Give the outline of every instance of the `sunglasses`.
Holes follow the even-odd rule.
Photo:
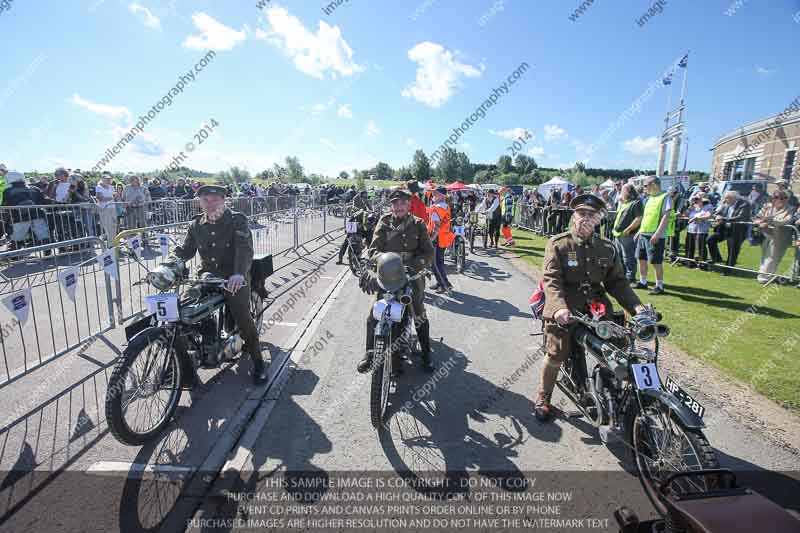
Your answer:
[[[772,199],[787,200],[788,200],[788,196],[782,195],[773,195]]]

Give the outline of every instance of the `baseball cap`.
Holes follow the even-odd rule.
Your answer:
[[[643,185],[647,186],[654,183],[660,186],[661,185],[660,180],[658,177],[654,176],[649,176],[651,177],[646,178]]]

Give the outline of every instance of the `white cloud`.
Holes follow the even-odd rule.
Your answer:
[[[469,143],[463,142],[456,145],[462,151],[466,153],[471,151],[471,146]]]
[[[458,62],[452,53],[439,44],[426,41],[416,45],[408,51],[408,58],[418,64],[415,82],[402,90],[402,95],[407,98],[412,98],[431,107],[439,107],[452,97],[457,87],[461,86],[461,77],[481,77],[482,71],[470,65]]]
[[[560,140],[568,138],[567,131],[557,125],[546,124],[544,127],[544,132],[545,140],[550,141]]]
[[[353,116],[352,111],[349,104],[344,104],[339,107],[337,114],[338,116],[344,118],[352,118]]]
[[[334,150],[336,149],[336,145],[330,140],[325,138],[320,138],[320,143]]]
[[[544,150],[543,146],[534,146],[530,148],[529,147],[528,154],[534,157],[535,158],[543,158],[544,156]]]
[[[365,133],[370,136],[375,136],[381,134],[381,131],[377,126],[373,120],[369,120],[367,125],[366,128]]]
[[[623,149],[636,155],[642,155],[657,154],[659,149],[659,141],[658,137],[654,136],[647,138],[642,138],[640,135],[625,141],[622,144]]]
[[[533,133],[525,128],[516,127],[518,128],[513,128],[499,131],[491,130],[493,129],[488,130],[490,134],[501,137],[508,140],[514,141],[521,138],[528,140],[533,138]],[[526,138],[526,133],[528,134]]]
[[[130,12],[138,16],[141,22],[146,26],[153,29],[161,30],[161,26],[160,19],[156,16],[147,8],[135,2],[128,5]]]
[[[277,47],[292,59],[296,68],[302,72],[322,80],[328,71],[335,80],[336,75],[351,76],[365,69],[353,61],[353,51],[344,39],[338,26],[331,26],[323,21],[319,21],[319,27],[316,33],[309,31],[299,19],[289,14],[288,10],[282,7],[273,7],[265,10],[265,16],[269,27],[267,31],[256,30],[256,38],[264,40]]]
[[[115,106],[95,103],[84,99],[76,93],[71,98],[72,103],[90,111],[107,119],[112,120],[120,124],[128,122],[131,118],[131,113],[125,106]]]
[[[217,51],[224,50],[231,50],[246,39],[246,29],[237,31],[219,22],[204,12],[200,12],[192,15],[192,20],[195,26],[201,33],[200,35],[191,35],[183,42],[184,48],[203,50],[209,49]]]
[[[410,138],[406,138],[405,143],[408,146],[415,149],[419,146],[416,141],[415,139],[408,137]]]
[[[770,69],[763,67],[760,66],[756,68],[756,73],[764,77],[765,77],[769,76],[775,72],[775,69]]]

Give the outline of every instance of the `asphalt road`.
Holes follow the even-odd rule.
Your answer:
[[[350,277],[337,295],[334,305],[311,336],[301,367],[276,404],[249,454],[240,482],[230,490],[239,495],[275,492],[274,480],[286,476],[332,479],[357,475],[374,478],[390,474],[407,480],[467,471],[474,477],[492,480],[524,479],[547,492],[562,491],[572,494],[572,501],[560,504],[558,512],[528,514],[528,518],[585,519],[584,523],[548,528],[553,531],[615,531],[612,512],[623,503],[645,516],[654,514],[635,476],[625,471],[631,465],[624,447],[603,445],[592,426],[583,419],[563,418],[546,425],[535,420],[532,401],[538,382],[540,337],[535,337],[527,303],[535,282],[495,252],[469,256],[473,269],[464,275],[450,275],[456,290],[452,297],[435,297],[431,292],[426,299],[432,329],[434,358],[442,370],[433,377],[410,363],[395,389],[389,431],[378,434],[369,423],[369,380],[354,371],[364,349],[365,316],[372,299],[360,292],[354,279]],[[733,468],[782,505],[800,508],[800,500],[790,495],[800,490],[800,457],[773,446],[763,436],[746,429],[725,413],[706,412],[707,434],[723,466]],[[247,520],[285,519],[306,517],[305,530],[315,530],[308,509],[279,513],[228,497],[209,501],[195,518],[237,518],[245,521],[230,530],[248,530]],[[442,499],[442,490],[415,488],[418,507]],[[399,509],[389,510],[388,505],[381,512],[373,510],[371,517],[400,519],[407,516]],[[450,509],[454,514],[440,516],[429,510],[427,516],[466,517],[469,510]],[[414,530],[412,526],[384,521],[381,527]],[[468,522],[448,522],[446,529],[470,529]],[[348,529],[335,522],[316,523],[334,530]],[[510,530],[515,528],[485,525],[475,530]],[[512,481],[504,488],[508,496],[516,493]],[[557,391],[554,400],[565,408],[569,407]],[[785,472],[766,477],[757,475],[766,471]],[[216,526],[193,530],[229,530]]]

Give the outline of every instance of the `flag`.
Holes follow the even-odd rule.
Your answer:
[[[545,304],[545,296],[542,279],[540,280],[537,288],[532,295],[529,302],[534,320],[542,320],[543,311]]]
[[[669,73],[663,80],[663,85],[666,86],[671,85],[673,73]]]
[[[678,66],[682,68],[686,68],[688,64],[688,54],[689,56],[688,52],[680,61]]]

